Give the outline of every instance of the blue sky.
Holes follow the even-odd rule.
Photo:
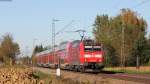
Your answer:
[[[7,2],[1,1],[0,4],[0,36],[4,35],[6,33],[11,33],[13,36],[15,41],[16,41],[20,44],[22,52],[27,52],[27,50],[30,54],[32,52],[31,50],[33,46],[33,39],[36,39],[34,44],[45,44],[43,45],[51,44],[51,26],[52,20],[53,18],[61,20],[62,21],[57,22],[56,25],[56,31],[58,31],[71,21],[74,20],[74,22],[64,31],[69,31],[73,30],[84,29],[88,31],[86,35],[92,37],[92,32],[91,34],[92,29],[92,25],[96,16],[97,15],[106,14],[110,14],[108,15],[113,16],[117,15],[122,8],[130,8],[135,11],[137,11],[140,16],[142,16],[150,25],[150,10],[149,12],[150,5],[150,1],[139,6],[135,7],[136,5],[145,0],[12,0],[11,2]],[[59,35],[58,34],[56,41],[58,43],[67,40],[80,39],[80,38],[79,34],[75,33],[63,33]]]

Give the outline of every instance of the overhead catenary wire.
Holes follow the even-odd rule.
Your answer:
[[[71,24],[75,21],[73,19],[72,21],[59,30],[55,35],[57,35],[61,33],[67,28],[71,25],[73,25]]]
[[[144,0],[142,1],[137,4],[133,6],[128,7],[132,9],[138,9],[136,8],[146,3],[150,2],[150,0]],[[122,1],[118,1],[112,8],[111,6],[110,12],[112,9],[116,9],[117,6],[121,4],[119,3],[122,3]],[[114,12],[113,10],[112,12]],[[118,12],[118,11],[117,10],[117,12]]]
[[[11,2],[13,0],[0,0],[0,1],[7,2]]]
[[[135,8],[136,8],[150,1],[150,0],[145,0],[141,2],[134,6],[132,7]]]
[[[81,41],[82,41],[85,35],[86,30],[80,29],[79,30],[71,31],[65,31],[63,32],[72,33],[79,33],[80,37],[81,37]]]

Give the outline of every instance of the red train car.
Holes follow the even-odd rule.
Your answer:
[[[69,64],[69,60],[70,62],[69,56],[71,55],[70,51],[71,53],[71,42],[62,42],[61,44],[60,42],[59,48],[57,52],[58,52],[59,61],[60,65],[61,68],[65,69],[67,65],[68,67]]]
[[[57,53],[56,53],[54,58],[53,56],[52,49],[48,49],[50,50],[43,51],[39,53],[36,54],[37,65],[43,67],[49,67],[54,68],[58,65],[57,62],[58,57],[57,59]]]
[[[36,54],[37,61],[37,65],[40,66],[47,66],[48,63],[49,65],[49,59],[51,56],[49,51],[47,50],[48,51],[44,51]]]

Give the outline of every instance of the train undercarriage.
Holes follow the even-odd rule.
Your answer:
[[[103,63],[83,63],[85,64],[75,65],[66,65],[65,67],[61,67],[61,69],[63,69],[72,71],[76,71],[79,72],[77,71],[84,72],[100,72],[104,67]]]

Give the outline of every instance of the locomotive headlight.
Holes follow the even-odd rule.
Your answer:
[[[90,56],[92,55],[87,55],[87,54],[83,56],[86,58],[92,57]]]
[[[85,58],[85,63],[87,61]]]
[[[95,55],[95,57],[100,57],[101,59],[102,55],[100,53],[99,55]]]

